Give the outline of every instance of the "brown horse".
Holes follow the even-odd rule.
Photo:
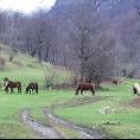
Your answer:
[[[86,90],[90,90],[94,96],[95,94],[95,84],[92,83],[80,82],[77,84],[76,94],[77,96],[80,89],[81,91],[82,96],[83,95],[83,91]]]
[[[31,95],[31,91],[32,92],[35,90],[38,95],[38,83],[35,83],[31,82],[31,84],[30,82],[26,88],[25,93],[27,94],[29,91]]]
[[[11,89],[11,93],[15,93],[14,92],[13,88],[17,88],[18,89],[18,93],[21,93],[21,82],[17,81],[16,82],[12,81],[11,81],[7,78],[4,79],[5,83],[5,90],[7,94],[9,90],[9,87]]]
[[[118,80],[117,79],[113,79],[112,83],[115,85],[118,85]]]

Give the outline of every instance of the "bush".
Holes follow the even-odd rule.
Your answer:
[[[55,70],[54,71],[51,67],[47,67],[47,68],[45,72],[45,88],[52,88],[57,82],[58,84],[58,76]]]
[[[54,78],[56,78],[52,75],[50,76],[45,76],[45,88],[52,88],[54,84]]]

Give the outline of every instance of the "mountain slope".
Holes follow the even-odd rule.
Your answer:
[[[44,88],[45,82],[45,77],[48,78],[53,75],[55,76],[54,83],[60,82],[60,83],[65,81],[65,82],[69,81],[70,75],[71,77],[71,72],[62,67],[58,66],[55,66],[45,62],[39,63],[37,58],[33,58],[28,55],[20,53],[20,52],[15,53],[14,54],[12,49],[6,46],[2,45],[0,45],[1,49],[0,54],[0,64],[2,58],[5,62],[5,63],[0,70],[1,75],[0,76],[0,82],[2,85],[4,77],[7,77],[12,80],[17,80],[22,81],[23,87],[28,86],[26,85],[30,82],[38,82],[40,87],[40,88]],[[11,61],[9,61],[9,59],[13,54],[13,60]]]

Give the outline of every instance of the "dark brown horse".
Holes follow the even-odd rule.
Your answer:
[[[35,90],[38,95],[38,83],[35,83],[31,82],[31,84],[30,82],[26,88],[25,93],[27,94],[29,91],[31,95],[31,91],[32,92]]]
[[[118,85],[118,80],[117,79],[113,79],[112,83],[115,85]]]
[[[17,82],[11,81],[7,78],[4,79],[5,83],[5,90],[7,94],[9,90],[9,87],[11,89],[11,93],[14,93],[14,90],[12,89],[17,88],[18,89],[18,93],[21,93],[21,86],[22,88],[21,83],[22,82],[16,81]]]
[[[95,94],[95,84],[91,83],[83,82],[79,82],[77,85],[76,91],[76,95],[78,95],[79,90],[81,90],[81,94],[83,95],[83,91],[86,90],[90,90],[94,96]]]

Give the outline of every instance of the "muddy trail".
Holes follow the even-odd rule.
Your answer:
[[[49,139],[63,139],[63,137],[53,129],[51,127],[47,126],[45,126],[39,123],[39,122],[32,118],[30,114],[29,113],[28,109],[24,109],[21,113],[21,117],[25,124],[27,124],[29,126],[39,134],[40,138]]]
[[[46,116],[49,120],[53,126],[57,126],[62,127],[65,129],[69,129],[74,131],[76,131],[74,132],[78,134],[78,138],[83,139],[101,139],[106,138],[106,135],[102,132],[100,131],[102,130],[90,128],[84,127],[78,124],[73,123],[69,121],[67,121],[58,117],[59,116],[55,116],[47,107],[44,111]],[[63,135],[63,132],[62,133]]]
[[[32,118],[30,114],[29,115],[29,110],[25,109],[21,112],[21,117],[24,122],[25,123],[38,133],[41,137],[41,138],[54,139],[52,138],[61,139],[69,138],[65,132],[68,131],[70,131],[76,134],[75,138],[86,139],[104,139],[109,137],[105,134],[105,133],[100,130],[102,129],[95,128],[91,128],[80,125],[61,118],[57,116],[53,113],[53,110],[58,108],[60,109],[63,107],[74,107],[90,103],[91,103],[97,102],[108,98],[111,96],[95,96],[93,97],[86,97],[77,99],[73,99],[67,102],[66,102],[55,104],[48,108],[42,108],[46,117],[50,124],[49,126],[45,126],[41,124]]]

